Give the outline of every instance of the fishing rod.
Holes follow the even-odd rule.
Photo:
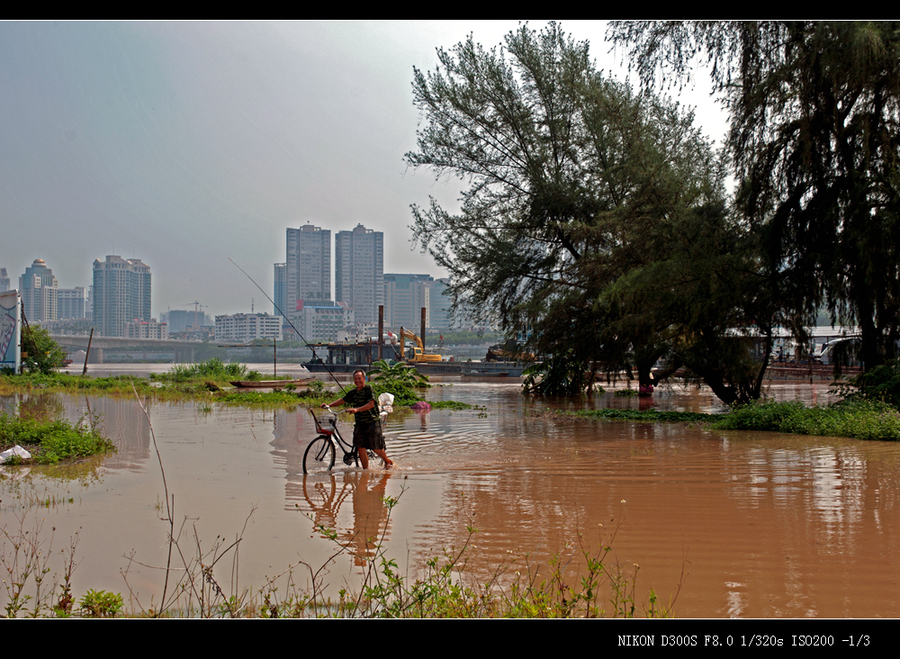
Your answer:
[[[235,262],[228,256],[228,260],[232,262],[263,294],[273,305],[276,310],[300,338],[306,346],[312,350],[314,360],[316,357],[316,351],[312,344],[308,343],[291,321],[278,306],[259,284]],[[336,378],[332,371],[328,369],[326,364],[323,362],[323,366],[328,373],[339,387],[344,387]]]

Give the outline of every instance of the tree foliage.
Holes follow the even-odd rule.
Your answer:
[[[655,224],[647,230],[643,243],[645,250],[654,256],[637,265],[602,292],[601,299],[618,310],[610,330],[626,336],[647,336],[653,339],[643,346],[643,352],[635,348],[634,360],[639,367],[642,359],[651,364],[665,351],[672,369],[684,366],[706,382],[725,403],[744,403],[760,397],[763,377],[774,338],[773,329],[782,319],[781,308],[768,279],[758,266],[758,246],[754,236],[730,217],[724,204],[720,202],[702,206],[682,213],[676,221]],[[758,341],[762,347],[760,358],[754,356],[753,348]]]
[[[780,280],[781,297],[792,312],[792,327],[799,336],[823,303],[831,311],[832,321],[858,322],[862,335],[862,353],[867,369],[894,357],[900,333],[900,168],[900,25],[895,23],[819,22],[634,22],[612,24],[609,37],[626,47],[641,78],[648,84],[682,84],[689,79],[692,62],[704,59],[732,118],[728,145],[740,183],[737,206],[759,234],[769,272]]]
[[[680,242],[675,252],[670,241],[706,207],[724,208],[724,161],[694,125],[692,113],[650,94],[636,95],[627,85],[608,79],[595,69],[586,42],[576,42],[553,23],[538,33],[524,26],[506,36],[503,46],[487,50],[470,38],[449,50],[438,50],[440,64],[435,72],[414,71],[414,101],[423,115],[416,151],[405,155],[410,166],[431,168],[437,176],[452,174],[467,182],[458,213],[448,212],[433,200],[427,208],[413,206],[413,237],[451,274],[453,302],[498,318],[508,333],[532,327],[530,347],[549,356],[544,363],[548,373],[566,392],[589,387],[598,363],[610,368],[636,367],[643,382],[648,381],[651,365],[677,345],[700,345],[684,336],[701,331],[687,311],[705,303],[699,286],[668,286],[659,262],[677,262],[717,254],[716,232],[697,232],[704,244]],[[741,267],[713,268],[720,279],[746,276],[746,262]],[[724,340],[726,327],[718,321],[702,327]],[[706,217],[725,227],[724,211]],[[681,359],[698,362],[686,348]],[[724,388],[733,386],[726,373]]]
[[[367,374],[367,378],[374,384],[378,384],[386,387],[397,386],[430,388],[429,378],[418,371],[414,366],[401,362],[391,363],[384,359],[375,361]]]
[[[32,372],[38,371],[44,374],[49,374],[55,369],[62,367],[66,358],[66,353],[50,336],[49,331],[39,326],[33,326],[29,325],[22,328],[21,338],[23,355],[22,360],[22,366]]]

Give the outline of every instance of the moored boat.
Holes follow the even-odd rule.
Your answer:
[[[286,380],[270,380],[248,381],[231,381],[230,384],[239,388],[283,388],[287,386],[305,386],[314,382],[316,378],[306,378],[308,379]]]

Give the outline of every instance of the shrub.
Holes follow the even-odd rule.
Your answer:
[[[900,360],[895,359],[861,374],[838,386],[837,392],[852,400],[864,399],[886,403],[896,408],[900,408]]]
[[[30,371],[49,374],[55,369],[63,366],[66,358],[66,353],[50,336],[48,330],[37,326],[24,326],[22,332],[21,339],[23,350],[22,365]]]
[[[36,419],[11,417],[6,414],[0,414],[0,446],[4,447],[18,444],[30,449],[35,463],[42,464],[55,464],[62,460],[78,458],[115,451],[115,446],[96,430],[96,419],[92,419],[87,424],[85,416],[75,425],[65,420],[41,421]]]

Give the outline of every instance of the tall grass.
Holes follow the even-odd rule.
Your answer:
[[[792,434],[845,437],[869,440],[900,441],[900,410],[886,403],[863,399],[848,399],[831,405],[807,407],[800,401],[772,402],[759,402],[739,407],[725,414],[712,414],[652,410],[608,409],[556,412],[588,418],[639,422],[683,422],[701,424],[716,429],[769,431]]]
[[[184,382],[195,379],[207,379],[215,381],[225,381],[239,379],[260,379],[259,374],[254,372],[256,377],[250,377],[246,365],[238,363],[224,363],[220,358],[213,358],[206,361],[194,364],[177,364],[165,374],[156,375],[154,379],[165,380],[176,382]]]
[[[807,407],[800,401],[758,403],[737,408],[730,413],[719,417],[710,424],[719,429],[756,430],[823,436],[835,436],[871,440],[900,441],[900,411],[885,403],[868,400],[846,400],[832,405]]]

